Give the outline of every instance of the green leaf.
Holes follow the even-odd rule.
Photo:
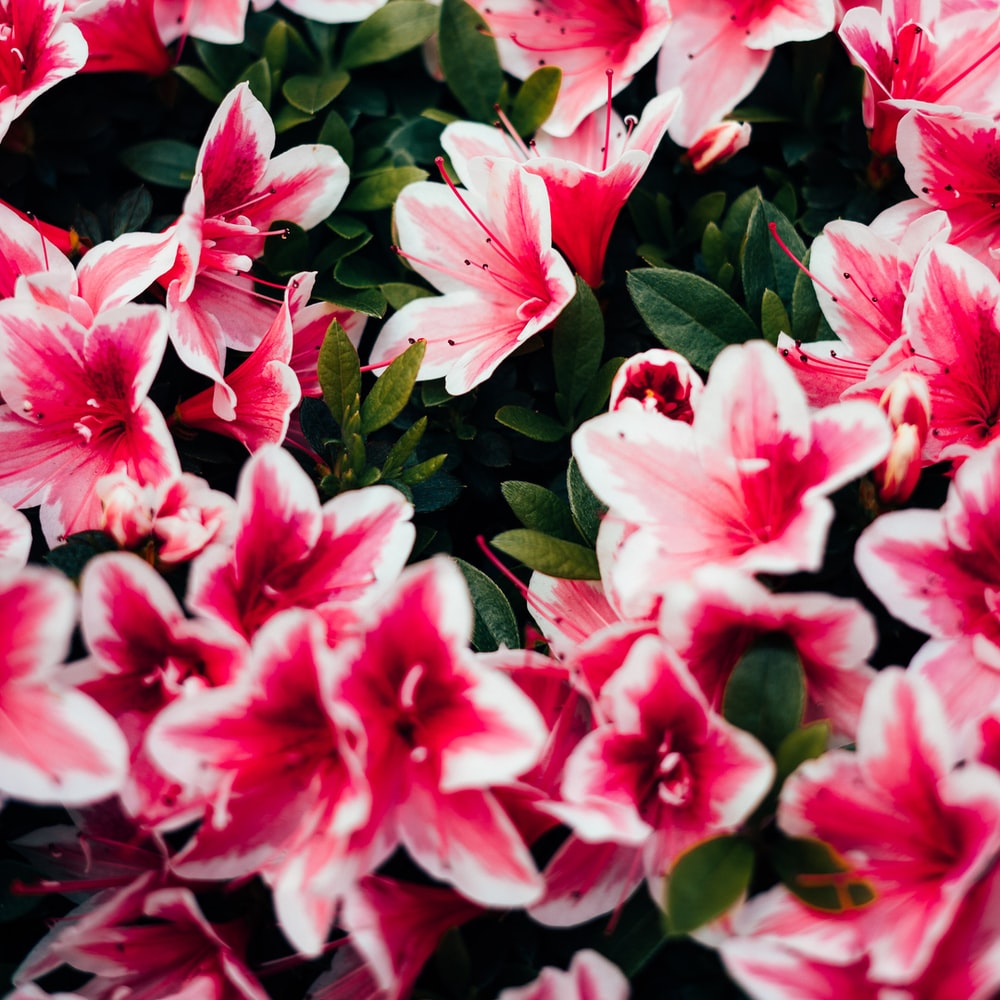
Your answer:
[[[427,420],[425,416],[420,418],[403,433],[390,450],[382,465],[382,474],[384,479],[391,479],[397,476],[421,439],[427,427]]]
[[[501,424],[512,429],[529,438],[539,441],[553,442],[561,440],[567,436],[567,429],[553,418],[522,406],[508,404],[501,407],[495,414],[495,419]]]
[[[755,186],[739,195],[731,205],[722,222],[721,229],[729,249],[729,258],[734,261],[739,258],[747,232],[752,213],[762,196],[760,189]]]
[[[728,721],[754,735],[773,753],[787,735],[799,726],[805,703],[805,680],[800,658],[791,640],[785,635],[775,633],[764,635],[747,650],[734,668],[726,687],[723,700],[723,714]]]
[[[876,893],[870,883],[853,873],[852,865],[828,844],[816,838],[785,838],[773,844],[769,852],[770,860],[780,879],[791,892],[809,906],[830,913],[838,913],[861,908],[874,901]]]
[[[671,934],[687,934],[726,913],[747,890],[753,872],[754,850],[744,839],[733,836],[719,836],[700,842],[680,855],[668,875],[666,905],[666,922]]]
[[[361,409],[362,433],[369,434],[387,425],[398,416],[409,400],[425,353],[426,341],[418,340],[392,362],[379,378],[365,400]]]
[[[350,32],[346,40],[343,51],[342,64],[347,69],[388,61],[422,44],[437,30],[439,12],[436,6],[423,0],[407,0],[388,4],[377,10]]]
[[[701,240],[701,252],[708,272],[718,284],[718,276],[724,265],[728,262],[726,242],[721,230],[715,222],[709,222],[705,228]]]
[[[289,104],[284,104],[273,118],[276,133],[281,134],[297,126],[313,120],[314,116],[305,112],[301,111]]]
[[[77,581],[88,561],[95,556],[102,553],[117,550],[118,546],[114,539],[102,531],[90,530],[70,535],[64,544],[52,548],[43,558],[47,564],[61,571],[72,580]]]
[[[826,751],[831,731],[831,724],[825,720],[818,720],[791,732],[780,742],[775,755],[779,784],[804,761],[817,758]]]
[[[350,76],[347,72],[330,70],[320,75],[302,74],[293,76],[286,80],[282,87],[282,94],[289,103],[300,111],[313,115],[327,106],[344,90],[350,81]]]
[[[600,578],[596,554],[588,547],[527,529],[514,529],[501,533],[490,542],[496,548],[517,559],[530,568],[558,578],[567,579],[595,580]]]
[[[557,66],[542,66],[535,70],[523,83],[515,96],[509,115],[514,130],[522,137],[532,136],[542,126],[551,113],[557,99],[562,80],[562,70]]]
[[[350,289],[336,283],[328,281],[323,281],[314,287],[314,296],[344,308],[363,313],[368,316],[380,318],[385,314],[387,307],[387,302],[378,288]]]
[[[323,392],[323,399],[334,418],[339,424],[349,407],[353,406],[360,393],[361,384],[360,361],[357,352],[343,328],[337,321],[333,321],[325,337],[319,353],[318,364],[318,376]]]
[[[281,73],[284,69],[288,58],[291,27],[287,22],[282,20],[277,20],[268,31],[263,44],[262,55],[267,61],[273,73]]]
[[[353,211],[376,211],[392,206],[401,190],[409,184],[426,179],[429,173],[415,166],[403,166],[384,169],[362,179],[349,191],[339,206],[340,210]],[[418,0],[399,0],[400,3],[408,4],[418,2]]]
[[[606,410],[610,395],[610,388],[615,376],[625,359],[617,357],[610,359],[602,365],[585,392],[577,408],[574,422],[578,425]]]
[[[700,242],[706,227],[711,223],[717,223],[721,218],[725,208],[726,198],[725,192],[714,192],[700,198],[690,209],[685,223],[681,233],[681,238],[686,242]]]
[[[804,342],[809,342],[819,339],[818,334],[823,318],[813,281],[805,271],[800,269],[795,281],[792,294],[791,333],[795,339]],[[808,269],[811,248],[802,259],[803,266]]]
[[[596,545],[601,519],[608,509],[596,496],[583,478],[575,458],[571,458],[567,472],[567,485],[571,511],[577,528],[586,541],[592,545]]]
[[[266,59],[261,58],[248,66],[236,81],[237,83],[247,81],[251,92],[265,108],[269,108],[271,102],[272,88],[271,69]]]
[[[778,234],[791,252],[801,261],[806,248],[792,225],[771,203],[761,199],[751,214],[742,261],[741,275],[748,309],[753,316],[759,316],[765,288],[773,289],[787,306],[791,305],[795,282],[799,272],[797,265],[787,255],[772,235],[768,227],[771,222],[776,224]]]
[[[579,543],[580,535],[573,520],[571,510],[564,500],[551,491],[536,484],[522,481],[508,481],[501,484],[501,490],[505,499],[520,522],[526,528],[569,541]]]
[[[791,336],[792,330],[791,321],[780,297],[769,288],[764,291],[761,303],[761,330],[764,338],[773,344],[777,344],[779,334],[784,333]]]
[[[758,337],[758,331],[753,322],[734,300],[710,281],[692,273],[663,269],[642,269],[628,272],[627,283],[634,304],[652,332],[664,346],[682,353],[695,366],[707,370],[723,347],[731,343],[741,343]]]
[[[237,45],[207,42],[200,39],[193,39],[193,45],[203,66],[224,90],[224,94],[230,91],[250,59],[248,49],[242,45]]]
[[[173,67],[173,72],[187,83],[201,96],[214,105],[220,105],[227,93],[226,89],[204,70],[199,67],[187,65],[178,65]]]
[[[440,454],[431,458],[404,469],[399,478],[404,484],[411,486],[420,484],[428,480],[438,472],[447,458],[447,454]]]
[[[464,575],[471,594],[475,615],[472,644],[477,652],[488,652],[497,650],[502,646],[512,649],[520,647],[520,639],[516,619],[510,604],[504,594],[493,580],[479,569],[456,557],[455,562]]]
[[[310,259],[309,238],[302,228],[296,224],[285,220],[272,220],[272,230],[286,229],[287,235],[266,240],[263,258],[266,265],[272,272],[284,278],[288,278],[297,273],[309,268]]]
[[[433,297],[434,293],[424,287],[403,282],[389,282],[381,284],[380,288],[388,303],[395,309],[400,309],[409,302],[424,297]]]
[[[167,187],[181,189],[189,188],[195,172],[198,150],[195,146],[177,140],[164,139],[145,142],[124,149],[120,155],[121,162],[145,181]]]
[[[496,44],[485,21],[475,9],[463,0],[442,0],[438,38],[441,67],[448,87],[473,119],[491,123],[495,117],[494,105],[498,102],[503,81]]]
[[[352,165],[354,153],[354,142],[349,128],[343,117],[335,110],[331,109],[327,114],[317,138],[318,143],[331,146],[339,152],[342,158],[348,166]]]
[[[111,214],[111,235],[112,239],[129,232],[141,230],[152,214],[153,206],[153,200],[149,191],[141,185],[124,193],[114,204]]]
[[[599,305],[592,291],[583,279],[577,274],[577,293],[557,318],[552,335],[552,350],[560,414],[568,423],[599,369],[604,346],[604,318]]]

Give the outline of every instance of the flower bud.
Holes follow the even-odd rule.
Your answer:
[[[609,410],[639,408],[660,413],[670,418],[688,423],[693,423],[695,404],[705,386],[702,379],[686,359],[678,353],[663,349],[652,349],[626,360],[618,371],[612,383]]]
[[[723,121],[707,129],[684,154],[684,158],[696,173],[703,173],[712,167],[729,159],[749,144],[751,133],[750,123],[741,123],[730,121]]]

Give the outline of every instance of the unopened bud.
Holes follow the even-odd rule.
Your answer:
[[[703,173],[712,167],[729,159],[749,144],[751,133],[750,123],[741,123],[729,121],[723,121],[705,131],[686,152],[683,157],[696,173]]]
[[[625,361],[619,369],[612,383],[609,410],[639,408],[660,413],[672,419],[688,423],[693,423],[695,406],[704,386],[702,379],[686,359],[676,352],[658,348],[636,355]]]
[[[894,429],[906,424],[915,426],[922,445],[926,441],[929,431],[931,415],[931,401],[929,388],[925,379],[916,372],[909,371],[899,374],[885,389],[879,401],[880,406],[888,416]]]

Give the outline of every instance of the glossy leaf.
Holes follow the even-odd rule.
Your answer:
[[[319,353],[318,366],[318,376],[323,392],[323,399],[337,423],[342,421],[345,413],[358,397],[361,389],[360,363],[357,352],[341,325],[334,320],[327,332]]]
[[[508,481],[501,484],[501,492],[514,513],[523,526],[567,541],[580,542],[580,536],[577,530],[569,507],[564,500],[551,491],[533,483],[521,481]]]
[[[172,139],[158,139],[138,144],[124,149],[120,155],[122,163],[145,181],[166,187],[180,189],[189,188],[195,172],[198,150],[194,145]]]
[[[792,325],[782,300],[774,291],[769,288],[764,291],[761,304],[761,330],[763,337],[773,344],[776,344],[780,333],[791,335],[792,331]]]
[[[554,442],[563,439],[567,434],[566,428],[556,420],[544,414],[539,413],[526,407],[508,404],[500,408],[496,413],[495,418],[501,424],[512,429],[525,436],[537,441]]]
[[[289,103],[302,112],[314,114],[329,105],[346,87],[350,81],[349,73],[341,71],[330,71],[321,75],[296,75],[286,80],[282,87],[282,94]]]
[[[437,30],[439,10],[436,6],[423,0],[405,0],[405,2],[390,3],[373,12],[368,18],[352,30],[345,42],[342,59],[343,66],[348,69],[385,62],[422,44]]]
[[[604,347],[604,319],[594,293],[579,275],[576,275],[577,293],[558,317],[552,335],[552,350],[557,388],[556,403],[563,419],[568,422],[598,372]]]
[[[860,908],[874,901],[875,893],[870,883],[853,873],[851,864],[829,845],[817,838],[785,838],[773,844],[769,852],[770,860],[780,879],[791,892],[808,905],[825,912],[837,913]]]
[[[487,23],[474,8],[462,0],[442,0],[438,39],[441,67],[448,87],[473,119],[491,123],[495,117],[494,106],[499,99],[503,78],[495,41],[489,36]]]
[[[608,509],[596,496],[583,478],[575,458],[571,458],[567,472],[567,486],[571,512],[576,526],[586,541],[592,545],[596,545],[601,519]]]
[[[805,253],[805,246],[790,222],[776,207],[761,198],[754,209],[748,225],[747,240],[743,255],[741,273],[748,310],[754,317],[759,315],[765,290],[769,288],[776,292],[782,302],[790,306],[799,269],[773,237],[767,225],[776,223],[778,233],[785,245],[800,261]]]
[[[495,651],[502,646],[513,649],[520,647],[520,638],[516,619],[510,604],[501,590],[491,578],[477,568],[461,559],[454,559],[467,581],[475,613],[472,646],[479,652]]]
[[[600,578],[596,555],[592,549],[582,545],[560,539],[530,529],[514,529],[501,533],[490,542],[496,548],[513,557],[532,569],[563,579],[576,579],[591,580]]]
[[[681,854],[668,875],[666,905],[666,925],[672,934],[687,934],[721,916],[737,903],[747,890],[753,872],[754,850],[744,839],[732,836],[722,836],[703,841]]]
[[[381,170],[360,180],[347,194],[339,207],[344,211],[375,211],[391,207],[402,189],[411,183],[426,179],[429,174],[422,169],[414,166],[400,166]],[[406,4],[417,0],[400,0]]]
[[[514,98],[509,114],[510,121],[515,131],[523,137],[531,136],[543,125],[553,110],[562,81],[562,70],[557,66],[547,65],[538,68],[524,81]]]
[[[399,415],[409,400],[425,353],[426,343],[418,340],[392,362],[377,380],[361,406],[361,426],[364,434],[369,434],[387,425]]]

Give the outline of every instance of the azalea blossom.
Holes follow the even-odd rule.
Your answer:
[[[585,478],[613,515],[632,527],[613,553],[607,572],[624,601],[646,604],[649,592],[661,593],[669,581],[709,562],[753,572],[787,573],[819,567],[833,510],[827,495],[885,458],[891,436],[883,414],[871,403],[838,404],[812,414],[795,378],[763,341],[725,348],[714,363],[693,424],[664,419],[659,413],[616,411],[587,421],[573,437],[573,451]]]
[[[161,35],[157,15],[160,0],[87,0],[76,5],[72,12],[72,20],[82,32],[88,47],[88,58],[82,72],[134,71],[158,77],[171,69],[173,60]]]
[[[540,131],[529,149],[517,135],[506,136],[497,129],[471,122],[451,123],[442,134],[441,142],[461,180],[469,187],[473,182],[468,162],[479,155],[493,159],[510,156],[524,163],[524,169],[543,178],[550,203],[553,242],[564,254],[571,265],[592,288],[601,285],[606,250],[616,219],[645,172],[662,139],[681,97],[677,90],[659,96],[647,105],[639,121],[626,126],[610,106],[611,77],[607,108],[589,114],[570,136],[562,138]],[[578,207],[582,199],[589,207],[582,217]]]
[[[351,23],[364,20],[372,13],[383,6],[386,0],[281,0],[281,6],[305,18],[322,23],[333,24]],[[258,11],[271,8],[276,0],[253,0],[253,8]]]
[[[671,26],[671,5],[664,0],[626,0],[620,4],[601,0],[544,0],[538,3],[521,0],[478,0],[473,4],[485,18],[497,43],[503,68],[519,79],[525,79],[541,65],[555,65],[562,70],[562,82],[555,107],[546,122],[546,131],[555,136],[570,136],[587,116],[605,103],[605,72],[611,70],[614,94],[626,88],[637,72],[658,53]]]
[[[714,126],[710,126],[687,150],[683,157],[696,173],[703,173],[717,165],[725,162],[749,145],[752,129],[750,123],[741,123],[733,121],[723,121]]]
[[[923,974],[973,886],[994,866],[1000,843],[1000,774],[974,761],[960,764],[941,707],[927,682],[896,667],[881,671],[868,690],[858,731],[857,752],[836,749],[800,766],[782,788],[778,824],[792,836],[819,837],[851,861],[855,875],[870,881],[876,900],[859,914],[870,958],[870,976],[878,982],[906,984]]]
[[[714,126],[753,90],[768,66],[773,49],[782,43],[819,38],[833,30],[835,11],[834,0],[772,0],[731,3],[726,0],[671,0],[673,22],[659,53],[657,87],[660,93],[679,86],[683,97],[680,108],[669,127],[670,138],[683,147],[695,145],[710,127]]]
[[[5,624],[0,632],[0,802],[8,797],[35,803],[75,806],[97,801],[117,793],[124,783],[128,765],[128,750],[123,735],[113,718],[94,701],[63,680],[61,665],[69,651],[71,637],[76,621],[76,597],[72,585],[59,572],[28,566],[14,576],[0,579],[0,619]]]
[[[599,997],[603,1000],[627,1000],[630,994],[629,984],[623,973],[612,963],[597,952],[583,948],[575,954],[568,970],[564,972],[550,967],[544,969],[534,982],[524,987],[507,989],[500,994],[498,1000],[588,1000]]]
[[[102,476],[122,470],[140,484],[158,484],[180,473],[178,458],[163,417],[147,396],[166,346],[166,314],[160,307],[127,305],[101,312],[90,327],[84,327],[64,311],[11,298],[0,302],[0,391],[6,403],[0,410],[0,493],[18,508],[42,504],[42,526],[50,544],[72,532],[99,527],[101,516],[96,484]]]
[[[12,123],[32,101],[64,79],[79,71],[87,61],[87,44],[79,29],[63,15],[63,0],[5,0],[0,6],[0,138],[6,135]]]
[[[380,365],[392,360],[418,339],[427,342],[419,379],[445,378],[447,392],[460,396],[488,378],[502,361],[529,338],[549,326],[575,295],[576,285],[567,263],[552,247],[549,205],[544,181],[509,159],[478,159],[469,164],[473,186],[464,192],[451,185],[419,182],[406,186],[395,203],[395,221],[399,236],[399,251],[417,272],[445,294],[411,301],[386,321],[371,352],[372,365]]]
[[[611,411],[636,407],[661,413],[671,419],[692,423],[694,418],[694,408],[705,386],[700,376],[685,358],[676,352],[655,348],[625,360],[616,374],[611,386],[609,407]]]

